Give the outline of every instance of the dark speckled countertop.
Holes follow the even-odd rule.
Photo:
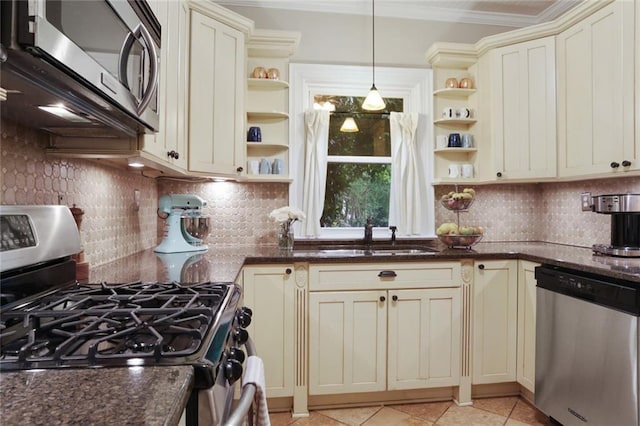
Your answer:
[[[193,369],[187,366],[143,367],[87,369],[34,370],[18,372],[3,372],[0,376],[0,422],[3,426],[26,425],[177,425],[191,390]]]
[[[162,281],[171,280],[192,282],[209,280],[216,281],[234,281],[244,264],[261,264],[295,262],[369,262],[451,260],[466,258],[479,259],[522,259],[564,267],[640,283],[640,258],[620,258],[594,255],[590,248],[571,246],[540,242],[482,242],[474,246],[472,250],[448,249],[436,241],[402,241],[399,246],[430,246],[438,252],[421,255],[397,255],[379,256],[358,255],[352,256],[319,254],[315,249],[328,243],[297,243],[293,252],[281,252],[274,246],[238,247],[231,246],[211,247],[204,253],[181,253],[160,255],[148,250],[90,270],[89,282],[124,282],[136,280],[149,281]]]
[[[153,425],[176,424],[189,395],[193,371],[190,366],[174,367],[139,367],[115,369],[94,369],[30,371],[0,374],[0,420],[3,425],[26,424],[34,425],[75,424],[128,424]],[[91,268],[88,283],[108,282],[112,283],[138,281],[234,281],[244,264],[264,264],[302,262],[355,262],[428,261],[468,259],[522,259],[564,267],[640,283],[640,260],[597,256],[588,248],[537,242],[480,243],[471,250],[446,249],[436,241],[400,241],[399,245],[425,245],[437,249],[437,252],[420,255],[357,255],[349,256],[320,254],[315,248],[328,243],[295,242],[297,249],[290,253],[281,252],[275,247],[210,247],[207,252],[158,255],[150,249],[102,266]]]

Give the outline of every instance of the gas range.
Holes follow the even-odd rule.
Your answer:
[[[227,282],[201,282],[191,283],[169,282],[142,282],[81,284],[75,281],[75,270],[71,255],[79,251],[79,236],[69,209],[61,206],[0,206],[0,231],[3,243],[0,247],[0,372],[35,369],[82,368],[111,368],[137,366],[188,365],[194,368],[194,391],[187,407],[187,424],[202,423],[197,412],[207,411],[206,423],[220,424],[231,415],[235,382],[243,375],[243,363],[247,355],[241,347],[252,348],[246,328],[251,320],[251,310],[242,306],[242,292],[238,285]],[[209,401],[209,406],[203,410],[200,401]],[[58,242],[64,240],[66,248],[61,251]],[[48,247],[58,247],[47,255]],[[49,218],[56,218],[53,225]]]

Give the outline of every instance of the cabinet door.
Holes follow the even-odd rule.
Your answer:
[[[492,129],[495,157],[496,173],[500,172],[502,179],[514,179],[548,177],[556,177],[556,126],[555,37],[548,37],[541,39],[512,45],[496,49],[491,53],[492,69],[492,111]]]
[[[638,169],[638,147],[634,139],[634,95],[632,82],[634,78],[634,9],[636,2],[620,0],[605,7],[557,36],[559,107],[558,136],[559,150],[558,155],[560,176],[572,176],[619,173],[632,169]],[[630,168],[621,165],[624,160],[632,162]],[[620,167],[612,168],[611,163],[618,163]]]
[[[190,47],[189,137],[189,171],[223,175],[239,175],[238,168],[244,165],[244,138],[242,137],[244,125],[245,50],[243,33],[195,10],[191,10]]]
[[[253,310],[252,322],[248,329],[250,335],[255,344],[258,354],[263,360],[265,367],[266,392],[268,397],[284,397],[293,395],[294,379],[294,295],[295,287],[294,278],[291,273],[293,265],[276,265],[274,266],[247,267],[243,268],[244,304]]]
[[[520,260],[518,263],[518,322],[517,349],[517,381],[533,394],[535,391],[535,350],[536,328],[536,290],[535,269],[539,264],[527,261]]]
[[[417,290],[389,290],[388,325],[388,390],[409,389],[430,387],[455,386],[459,384],[460,368],[460,288],[449,288],[447,289]]]
[[[163,161],[186,170],[187,164],[187,142],[185,120],[187,109],[188,69],[186,65],[188,29],[188,16],[184,2],[180,1],[163,1],[154,0],[148,2],[161,24],[160,82],[158,89],[158,98],[160,114],[159,132],[152,134],[144,134],[141,149]],[[178,153],[177,157],[168,155],[171,151]]]
[[[472,349],[473,367],[473,384],[499,383],[516,381],[517,313],[517,260],[506,260],[504,261],[487,261],[477,262],[474,272],[473,290],[473,345]]]
[[[309,395],[381,391],[386,389],[386,321],[387,310],[386,291],[355,291],[351,292],[311,292],[309,296]]]

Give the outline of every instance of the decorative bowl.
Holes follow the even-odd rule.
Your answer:
[[[444,244],[450,248],[469,248],[477,243],[481,240],[483,236],[482,234],[468,235],[450,235],[438,235],[438,237]]]
[[[446,209],[455,211],[466,210],[470,207],[474,200],[474,198],[465,198],[455,199],[451,198],[443,199],[441,197],[441,203]]]

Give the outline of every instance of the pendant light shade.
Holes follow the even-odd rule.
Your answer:
[[[378,111],[384,109],[386,105],[385,104],[375,85],[375,0],[372,0],[372,86],[369,93],[362,104],[362,109],[370,111]]]
[[[346,132],[350,133],[359,131],[359,129],[355,121],[352,117],[347,117],[344,121],[340,129],[341,132]]]

